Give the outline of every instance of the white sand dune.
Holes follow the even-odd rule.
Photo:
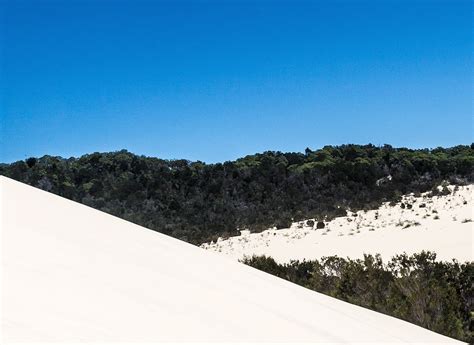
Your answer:
[[[403,321],[362,308],[319,294],[218,255],[76,203],[0,176],[1,210],[1,330],[2,344],[18,341],[43,342],[111,341],[115,342],[162,341],[302,341],[344,343],[351,342],[396,343],[452,343],[456,341]]]
[[[203,244],[203,248],[237,259],[253,255],[265,255],[273,257],[277,262],[287,262],[291,260],[318,259],[324,256],[337,255],[343,257],[362,258],[364,253],[371,254],[380,254],[384,260],[388,260],[393,256],[404,252],[411,254],[425,250],[435,251],[438,259],[450,261],[454,258],[461,262],[474,260],[474,247],[473,236],[474,230],[473,185],[459,187],[449,186],[450,195],[429,197],[426,193],[418,197],[411,195],[404,196],[402,201],[393,207],[386,203],[376,210],[353,212],[348,212],[347,217],[339,217],[325,224],[325,229],[316,229],[316,226],[307,226],[307,222],[294,223],[290,229],[270,229],[261,233],[250,233],[244,230],[242,235],[219,241],[217,243]]]

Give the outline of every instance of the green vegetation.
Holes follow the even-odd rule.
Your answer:
[[[445,180],[458,185],[474,180],[474,144],[469,146],[416,150],[388,146],[358,145],[328,146],[316,151],[308,149],[303,153],[266,152],[223,163],[211,164],[181,160],[166,160],[135,155],[126,151],[87,154],[79,158],[65,158],[46,156],[0,165],[0,174],[79,202],[147,227],[189,242],[198,244],[222,237],[238,234],[237,228],[247,228],[255,232],[274,226],[279,228],[288,226],[293,221],[314,218],[319,221],[345,214],[345,209],[368,209],[376,207],[385,201],[396,202],[403,193],[429,191],[440,193],[435,187]]]
[[[342,259],[336,256],[322,258],[320,261],[294,261],[288,264],[278,264],[271,258],[265,256],[246,258],[244,263],[264,271],[308,288],[345,301],[405,320],[444,335],[471,343],[474,342],[474,263],[443,262],[437,261],[435,253],[423,252],[412,256],[398,255],[385,265],[379,256],[366,255],[363,260]]]

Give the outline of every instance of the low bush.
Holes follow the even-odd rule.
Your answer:
[[[277,264],[273,258],[263,256],[246,258],[242,261],[246,264],[308,288],[351,303],[402,319],[441,334],[467,342],[473,343],[474,339],[474,266],[472,262],[460,263],[455,260],[448,262],[436,261],[436,254],[429,252],[423,252],[409,256],[405,254],[396,256],[384,265],[380,256],[365,255],[364,259],[354,260],[334,256],[312,261],[293,261],[287,264]]]

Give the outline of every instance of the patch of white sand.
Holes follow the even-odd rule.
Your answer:
[[[299,341],[344,343],[351,342],[395,343],[402,342],[450,343],[455,341],[406,322],[340,301],[306,289],[234,261],[90,208],[0,176],[1,209],[1,340],[2,344],[18,341],[49,342],[110,341],[114,342],[161,341]]]
[[[306,221],[293,224],[291,228],[278,230],[270,229],[260,233],[251,233],[244,231],[242,235],[212,243],[204,244],[200,247],[237,259],[253,255],[269,255],[279,262],[287,262],[291,260],[318,259],[324,256],[337,255],[343,257],[362,258],[364,253],[371,254],[380,254],[384,260],[388,260],[393,256],[404,252],[411,254],[425,250],[435,251],[439,260],[473,261],[473,235],[474,229],[473,198],[474,184],[466,186],[449,186],[450,195],[429,197],[427,192],[418,197],[411,195],[404,196],[402,201],[393,207],[386,203],[376,210],[352,212],[347,212],[347,217],[339,217],[325,223],[325,229],[316,229],[316,225],[308,226]]]

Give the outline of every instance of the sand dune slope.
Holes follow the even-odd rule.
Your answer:
[[[324,222],[324,228],[318,229],[314,220],[294,223],[287,229],[270,229],[260,233],[251,233],[242,230],[242,235],[212,243],[205,243],[200,247],[237,259],[254,255],[267,255],[280,262],[288,262],[292,260],[310,260],[333,255],[354,258],[362,258],[364,254],[379,254],[387,261],[393,256],[404,252],[411,254],[429,250],[435,252],[439,260],[449,260],[456,259],[461,262],[474,260],[474,244],[473,239],[474,229],[473,198],[474,184],[464,186],[448,186],[450,194],[432,197],[425,193],[420,196],[408,195],[403,196],[402,201],[395,205],[384,204],[376,210],[352,212],[347,212],[347,216]]]
[[[2,344],[17,341],[51,342],[56,341],[213,341],[276,341],[375,342],[451,343],[455,341],[411,324],[322,295],[261,272],[234,261],[73,202],[0,176],[1,267],[2,288],[1,323]]]

